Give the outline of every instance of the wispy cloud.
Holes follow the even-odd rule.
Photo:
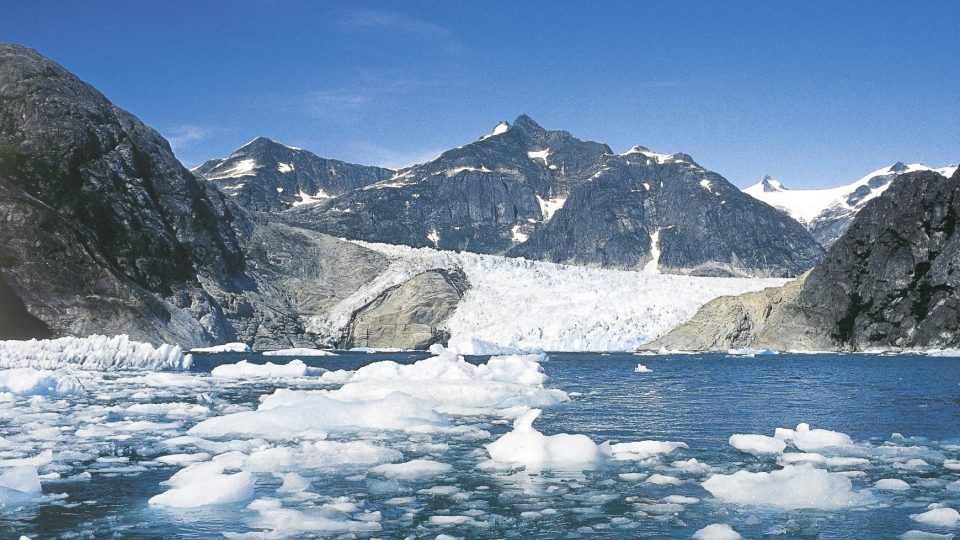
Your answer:
[[[382,34],[386,33],[401,34],[430,41],[438,45],[441,50],[452,54],[461,53],[465,49],[453,32],[443,26],[398,12],[375,9],[358,9],[341,12],[338,23],[346,31],[375,31]]]
[[[191,145],[191,144],[205,140],[212,136],[217,130],[208,127],[195,125],[179,125],[166,130],[166,137],[175,152],[183,150]]]
[[[316,119],[328,121],[340,124],[350,124],[359,120],[365,107],[371,100],[369,95],[344,91],[318,91],[307,93],[303,99],[305,112],[310,116]]]

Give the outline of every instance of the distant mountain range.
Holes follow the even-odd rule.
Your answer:
[[[811,268],[824,252],[802,225],[742,192],[719,175],[700,167],[688,154],[660,154],[639,146],[617,155],[605,144],[577,139],[566,131],[548,131],[524,114],[511,123],[503,122],[476,141],[445,152],[430,162],[395,171],[334,162],[259,137],[227,158],[208,162],[193,171],[213,182],[247,209],[273,211],[290,224],[350,239],[524,257],[529,259],[591,266],[708,275],[793,276]]]
[[[832,188],[820,189],[803,189],[795,190],[786,188],[778,180],[767,176],[760,182],[742,191],[785,212],[807,228],[821,245],[828,248],[846,231],[856,214],[869,202],[884,192],[898,175],[919,171],[933,171],[950,178],[957,169],[955,165],[934,169],[921,164],[912,164],[908,165],[899,162],[873,171],[853,183]]]

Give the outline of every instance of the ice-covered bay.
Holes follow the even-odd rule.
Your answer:
[[[639,271],[613,270],[530,261],[522,259],[383,244],[358,243],[387,255],[394,261],[382,276],[344,302],[331,315],[312,321],[313,329],[330,331],[345,326],[350,314],[386,289],[429,269],[463,269],[471,286],[449,322],[451,348],[463,354],[491,354],[531,351],[632,351],[638,344],[655,338],[688,319],[705,303],[719,296],[732,295],[782,285],[786,280],[774,279],[697,277]]]
[[[199,355],[190,370],[19,368],[0,371],[0,380],[8,389],[0,398],[0,530],[6,536],[52,537],[65,535],[185,538],[208,537],[309,537],[348,534],[357,537],[553,537],[557,536],[711,538],[775,536],[872,537],[956,533],[954,514],[960,500],[960,417],[955,400],[960,361],[918,356],[821,355],[752,357],[720,355],[644,356],[648,372],[636,373],[637,356],[626,354],[517,355],[466,359],[437,348],[431,353],[353,353],[293,360],[242,353]]]

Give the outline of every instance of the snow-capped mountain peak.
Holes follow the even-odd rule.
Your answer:
[[[882,194],[898,175],[920,171],[935,171],[949,178],[956,170],[956,166],[950,166],[934,169],[920,163],[905,164],[900,161],[875,170],[852,183],[831,188],[819,189],[788,189],[779,181],[767,175],[763,180],[742,191],[785,212],[809,229],[821,244],[828,247],[843,233],[858,211],[868,202]]]
[[[780,192],[788,190],[780,181],[768,175],[767,174],[759,184],[759,188],[764,192]]]
[[[494,127],[493,131],[485,135],[481,136],[479,140],[484,140],[491,137],[505,133],[510,129],[510,124],[506,121],[501,121]]]

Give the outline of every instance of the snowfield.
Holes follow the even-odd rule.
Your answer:
[[[449,322],[450,348],[461,354],[511,354],[542,351],[631,351],[642,343],[656,338],[690,318],[705,303],[719,296],[734,295],[782,285],[787,280],[779,279],[698,277],[639,271],[612,270],[530,261],[524,259],[363,242],[356,243],[384,254],[393,260],[389,269],[372,283],[339,305],[331,316],[310,321],[311,330],[332,335],[348,323],[350,314],[388,288],[430,269],[463,269],[471,286]]]

